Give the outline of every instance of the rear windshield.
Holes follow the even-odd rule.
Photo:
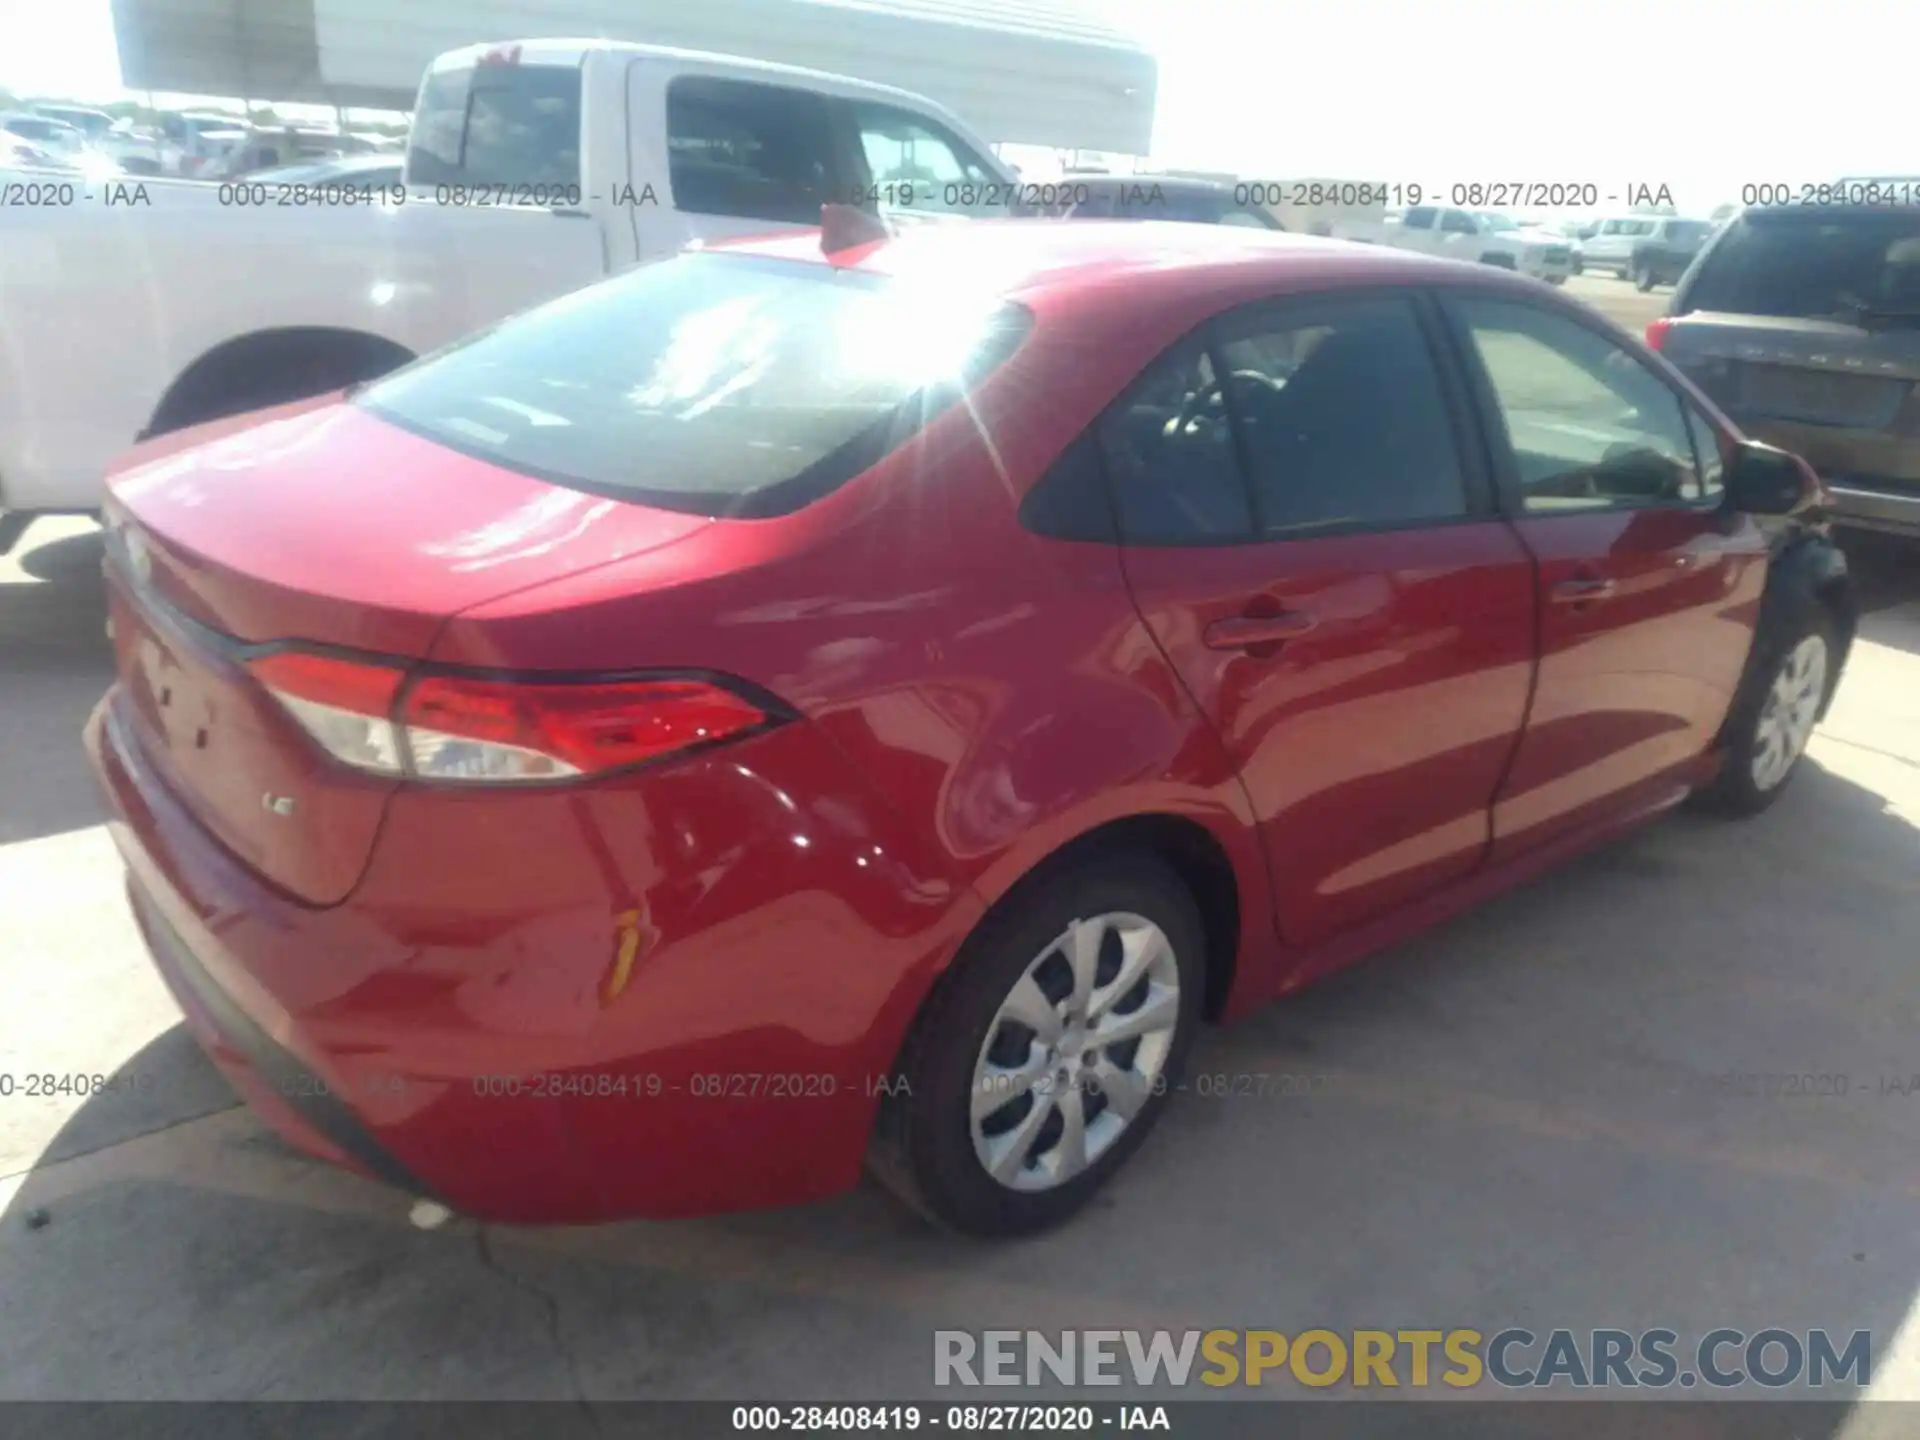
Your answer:
[[[1920,214],[1893,212],[1804,212],[1750,213],[1734,220],[1712,249],[1686,299],[1687,309],[1786,317],[1848,317],[1864,307],[1896,311],[1920,310]]]
[[[509,63],[436,71],[424,83],[410,130],[409,180],[416,185],[443,185],[575,187],[580,183],[581,75],[579,67]]]
[[[1030,324],[1026,310],[992,301],[829,266],[757,257],[691,253],[641,267],[538,308],[396,373],[360,393],[358,404],[447,447],[569,487],[675,510],[712,515],[761,516],[796,510],[878,460],[1012,353]]]

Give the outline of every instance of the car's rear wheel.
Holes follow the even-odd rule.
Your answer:
[[[1204,980],[1204,929],[1192,895],[1178,877],[1150,856],[1128,854],[1096,860],[1044,879],[984,919],[916,1021],[876,1125],[869,1166],[886,1187],[932,1220],[964,1233],[993,1237],[1026,1233],[1061,1222],[1083,1206],[1142,1143],[1176,1084],[1199,1017]]]
[[[1753,663],[1726,725],[1724,769],[1704,797],[1713,808],[1732,815],[1755,815],[1775,802],[1797,770],[1835,679],[1839,653],[1834,626],[1819,602],[1808,602],[1794,619],[1760,640]]]

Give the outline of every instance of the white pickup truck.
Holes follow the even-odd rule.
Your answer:
[[[1006,213],[1016,178],[962,122],[929,100],[890,87],[744,59],[597,40],[538,39],[452,51],[431,64],[419,91],[403,184],[387,187],[85,178],[0,170],[0,554],[11,547],[36,513],[95,511],[107,462],[138,438],[368,380],[524,308],[691,243],[818,224],[827,202],[931,217]]]
[[[1472,260],[1509,269],[1559,286],[1573,273],[1573,244],[1564,236],[1531,227],[1497,213],[1430,206],[1415,206],[1375,224],[1335,225],[1334,236],[1451,258]]]

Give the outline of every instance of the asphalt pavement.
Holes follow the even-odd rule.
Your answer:
[[[1760,821],[1731,825],[1684,812],[1201,1042],[1196,1072],[1312,1078],[1310,1085],[1177,1099],[1152,1141],[1093,1208],[1065,1230],[1016,1245],[988,1246],[931,1233],[869,1188],[808,1209],[690,1222],[544,1230],[410,1225],[408,1198],[288,1153],[248,1115],[190,1044],[137,941],[77,735],[109,677],[95,531],[80,522],[42,522],[0,572],[0,1076],[16,1077],[0,1123],[0,1399],[520,1399],[561,1401],[588,1417],[616,1399],[957,1398],[933,1385],[933,1333],[939,1329],[1498,1328],[1871,1329],[1876,1394],[1920,1399],[1920,1050],[1920,566],[1889,546],[1859,546],[1872,612],[1836,704],[1791,792]],[[96,1097],[24,1095],[22,1076],[80,1073],[137,1082]],[[1864,1437],[1920,1432],[1872,1405],[1809,1433]],[[1812,1093],[1727,1088],[1726,1075],[1829,1077]],[[1618,282],[1579,279],[1630,325],[1649,302]],[[246,1434],[235,1411],[199,1412],[194,1434]],[[155,1433],[152,1412],[131,1412],[123,1433]]]

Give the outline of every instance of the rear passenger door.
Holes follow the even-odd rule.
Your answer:
[[[1125,574],[1144,620],[1236,761],[1262,828],[1285,936],[1308,944],[1465,874],[1481,862],[1489,839],[1489,807],[1523,719],[1532,663],[1532,570],[1523,548],[1498,517],[1460,429],[1463,403],[1436,358],[1432,315],[1406,292],[1263,303],[1223,315],[1155,362],[1099,423],[1096,434],[1119,514]]]
[[[1459,291],[1445,297],[1475,383],[1484,396],[1504,505],[1540,568],[1540,663],[1527,727],[1495,808],[1495,860],[1608,818],[1671,789],[1673,775],[1712,745],[1745,664],[1765,573],[1766,540],[1753,520],[1724,506],[1717,434],[1687,398],[1612,336],[1562,310],[1519,297]]]

